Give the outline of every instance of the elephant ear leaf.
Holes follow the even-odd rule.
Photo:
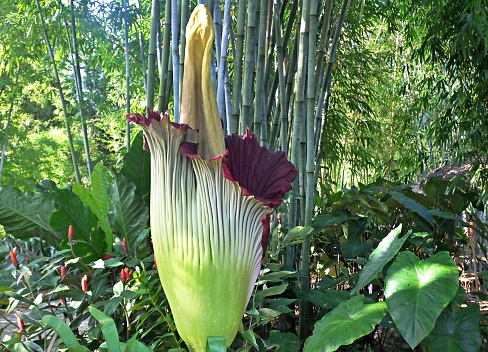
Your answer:
[[[440,252],[423,262],[411,252],[406,251],[400,253],[395,261],[391,266],[385,279],[385,296],[389,311],[398,330],[409,345],[413,349],[425,338],[429,335],[434,328],[437,319],[455,295],[459,286],[457,269],[448,252]]]
[[[434,352],[475,352],[480,351],[482,341],[480,331],[480,308],[478,304],[469,304],[466,308],[454,313],[447,307],[438,319],[432,332],[424,341],[427,346],[429,351]]]
[[[50,231],[49,226],[50,219],[55,210],[54,200],[47,197],[40,193],[23,193],[19,190],[11,187],[0,187],[0,223],[4,228],[5,232],[19,239],[26,239],[39,236]]]
[[[342,345],[346,345],[350,344],[357,339],[373,331],[375,326],[382,320],[386,313],[387,308],[385,302],[379,302],[372,304],[364,304],[364,295],[358,295],[340,304],[316,323],[313,333],[305,342],[304,348],[304,352],[313,352],[317,351],[324,352],[331,352],[335,351]]]

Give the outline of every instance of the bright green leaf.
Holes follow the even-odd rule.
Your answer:
[[[410,234],[405,235],[400,239],[398,238],[401,233],[402,225],[401,225],[394,229],[381,241],[376,249],[370,254],[369,260],[359,273],[357,283],[351,292],[351,296],[356,293],[377,277],[383,268],[399,251]]]
[[[329,352],[336,351],[340,346],[350,344],[357,339],[373,331],[375,327],[382,319],[386,313],[386,302],[379,302],[372,304],[364,304],[364,296],[360,295],[353,297],[349,300],[342,303],[316,323],[313,333],[305,342],[304,352],[312,352],[316,351],[325,352]]]
[[[99,310],[91,306],[90,305],[89,310],[92,315],[100,324],[102,331],[102,333],[105,339],[109,352],[121,352],[120,347],[118,333],[114,320],[109,317]]]
[[[391,266],[385,279],[385,296],[389,311],[397,328],[412,349],[416,347],[433,329],[437,319],[443,310],[455,295],[458,287],[458,271],[448,252],[440,252],[423,262],[411,252],[406,251],[400,253],[395,261]]]

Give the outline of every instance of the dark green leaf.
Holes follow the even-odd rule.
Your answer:
[[[298,352],[300,349],[300,342],[298,336],[292,333],[283,333],[275,330],[271,331],[271,332],[268,340],[269,344],[276,346],[276,351],[287,352]]]
[[[48,198],[41,194],[37,193],[33,194],[23,193],[19,190],[11,187],[0,187],[0,223],[6,232],[19,239],[28,239],[32,237],[39,237],[42,233],[46,233],[50,230],[49,227],[50,218],[55,209],[53,200]]]
[[[416,213],[426,221],[432,226],[434,225],[434,221],[429,211],[425,207],[418,203],[414,200],[398,192],[390,191],[391,196],[403,205],[412,212]]]
[[[136,240],[140,233],[148,226],[149,210],[145,203],[139,198],[135,192],[135,186],[122,175],[116,174],[109,192],[109,196],[111,200],[110,209],[110,221],[113,233],[120,239],[126,238],[129,250],[135,251]]]
[[[482,341],[480,333],[480,308],[478,304],[468,304],[467,308],[463,309],[455,313],[450,310],[449,307],[445,308],[437,321],[434,329],[428,337],[424,341],[428,348],[429,352],[476,352],[480,351]]]
[[[63,341],[66,346],[70,351],[74,348],[78,348],[78,351],[85,351],[89,352],[89,349],[80,345],[70,327],[65,324],[61,319],[55,316],[50,315],[46,315],[42,317],[41,322],[46,325],[50,326],[58,335]]]

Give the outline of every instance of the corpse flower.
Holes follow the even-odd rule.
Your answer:
[[[210,74],[210,66],[214,33],[211,16],[203,5],[198,5],[192,14],[188,24],[181,111],[182,124],[172,123],[168,114],[159,114],[149,110],[147,115],[133,114],[126,117],[141,127],[151,154],[151,193],[150,202],[152,240],[160,279],[171,309],[178,332],[191,351],[205,351],[207,337],[225,337],[227,346],[231,344],[236,334],[259,272],[269,233],[269,216],[271,209],[278,206],[296,176],[297,171],[282,152],[271,153],[259,145],[255,136],[248,131],[242,136],[232,135],[224,138]]]

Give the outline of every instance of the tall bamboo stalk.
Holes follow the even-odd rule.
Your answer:
[[[258,42],[256,72],[256,81],[254,105],[253,130],[257,136],[259,136],[261,144],[267,146],[267,121],[265,121],[266,111],[267,113],[265,94],[265,76],[264,78],[265,69],[266,31],[267,27],[266,20],[268,16],[267,9],[268,9],[267,0],[261,0],[259,10]]]
[[[15,95],[12,91],[12,96],[10,100],[10,106],[8,112],[7,121],[6,126],[4,132],[4,138],[0,159],[0,187],[2,183],[2,182],[4,166],[6,156],[6,152],[8,141],[9,131],[11,120],[11,118],[13,111],[15,99]],[[17,87],[21,69],[20,64],[17,70],[14,87],[15,90]]]
[[[229,37],[231,26],[230,19],[231,0],[225,0],[224,9],[224,15],[222,35],[221,45],[220,52],[220,58],[218,66],[218,70],[217,99],[217,103],[219,111],[220,116],[224,119],[224,124],[226,133],[231,134],[230,127],[231,122],[230,119],[230,112],[226,107],[225,84],[226,78],[228,78],[227,63],[227,53]]]
[[[344,26],[345,16],[349,4],[349,0],[343,0],[341,8],[338,22],[335,28],[334,36],[330,46],[328,55],[329,59],[327,63],[324,80],[320,89],[320,95],[318,98],[318,106],[315,114],[320,114],[321,118],[321,124],[318,132],[319,134],[316,153],[317,157],[316,164],[316,179],[319,174],[317,169],[320,168],[322,161],[322,150],[325,137],[325,131],[327,123],[328,103],[330,92],[332,73],[332,69],[335,59],[339,42],[340,35]]]
[[[146,68],[145,59],[146,61],[145,54],[144,40],[143,35],[141,30],[139,27],[138,32],[139,45],[142,70],[143,74],[142,76],[143,86],[146,92],[147,92]],[[140,14],[141,7],[140,9],[140,4],[139,0],[136,0],[135,2],[137,10]]]
[[[173,78],[173,84],[174,118],[174,122],[179,122],[179,117],[180,113],[179,109],[180,105],[180,89],[179,56],[179,48],[178,44],[179,34],[179,23],[178,4],[178,0],[171,0],[171,8],[172,48],[172,56]]]
[[[294,131],[295,137],[292,147],[293,154],[295,161],[299,166],[299,191],[302,197],[301,205],[303,206],[307,201],[305,190],[305,184],[306,178],[304,174],[305,169],[306,147],[306,140],[305,129],[303,125],[307,120],[305,105],[306,89],[307,65],[309,34],[310,6],[310,0],[303,0],[301,4],[301,14],[299,38],[296,86],[295,100]],[[310,285],[309,268],[310,244],[310,237],[306,236],[303,241],[301,252],[301,281],[300,288],[302,292],[308,290]],[[310,303],[302,298],[300,302],[299,333],[299,338],[303,339],[307,336],[310,317]]]
[[[125,48],[125,52],[126,74],[126,113],[130,114],[131,110],[130,97],[131,97],[130,90],[130,71],[129,48],[129,39],[128,8],[128,0],[123,0],[123,12],[124,26]],[[128,152],[130,148],[131,132],[131,126],[128,120],[126,126],[126,148]]]
[[[162,69],[160,73],[159,100],[158,98],[158,111],[162,112],[167,110],[169,99],[167,86],[171,85],[169,77],[171,77],[168,73],[169,69],[170,49],[171,27],[171,0],[166,0],[165,7],[164,32],[162,50],[162,61],[161,63]]]
[[[159,26],[160,16],[160,4],[159,0],[152,0],[151,13],[151,22],[149,44],[148,61],[146,79],[147,83],[146,98],[146,105],[147,109],[153,109],[154,105],[155,85],[155,70],[157,54],[157,35]]]
[[[237,13],[236,40],[234,55],[234,74],[232,98],[232,108],[230,129],[230,133],[237,133],[239,129],[240,121],[241,102],[242,94],[242,70],[243,72],[242,64],[244,47],[246,10],[246,0],[239,0],[238,4]]]
[[[65,126],[68,140],[69,147],[76,179],[78,183],[81,183],[81,176],[77,162],[74,146],[72,134],[71,133],[70,120],[69,116],[67,112],[66,102],[59,77],[58,71],[53,51],[50,42],[47,30],[39,1],[40,0],[36,0],[36,4],[42,27],[44,36],[44,38],[50,59],[53,66],[53,72],[55,83],[58,89],[65,122]]]
[[[83,90],[80,65],[76,28],[76,24],[74,8],[74,4],[73,0],[70,0],[71,18],[72,40],[73,45],[72,46],[74,61],[74,73],[76,84],[78,101],[78,105],[81,122],[84,147],[86,161],[89,179],[91,180],[92,166],[90,154],[90,149],[89,145],[88,132],[86,121],[83,112],[84,101],[83,94]]]
[[[254,95],[253,92],[254,79],[255,73],[254,73],[256,58],[256,15],[258,3],[258,0],[249,0],[247,7],[247,17],[245,37],[244,76],[243,74],[242,95],[242,103],[241,108],[239,132],[243,134],[246,127],[251,127],[252,117],[252,108]],[[259,133],[259,131],[254,131],[255,133]]]
[[[179,99],[181,99],[181,89],[183,80],[184,70],[185,49],[186,45],[186,26],[188,22],[190,5],[189,0],[179,0],[179,24],[180,28],[179,37],[179,68],[178,75],[180,91],[180,95]],[[178,107],[175,103],[175,110],[180,108],[178,104]]]

